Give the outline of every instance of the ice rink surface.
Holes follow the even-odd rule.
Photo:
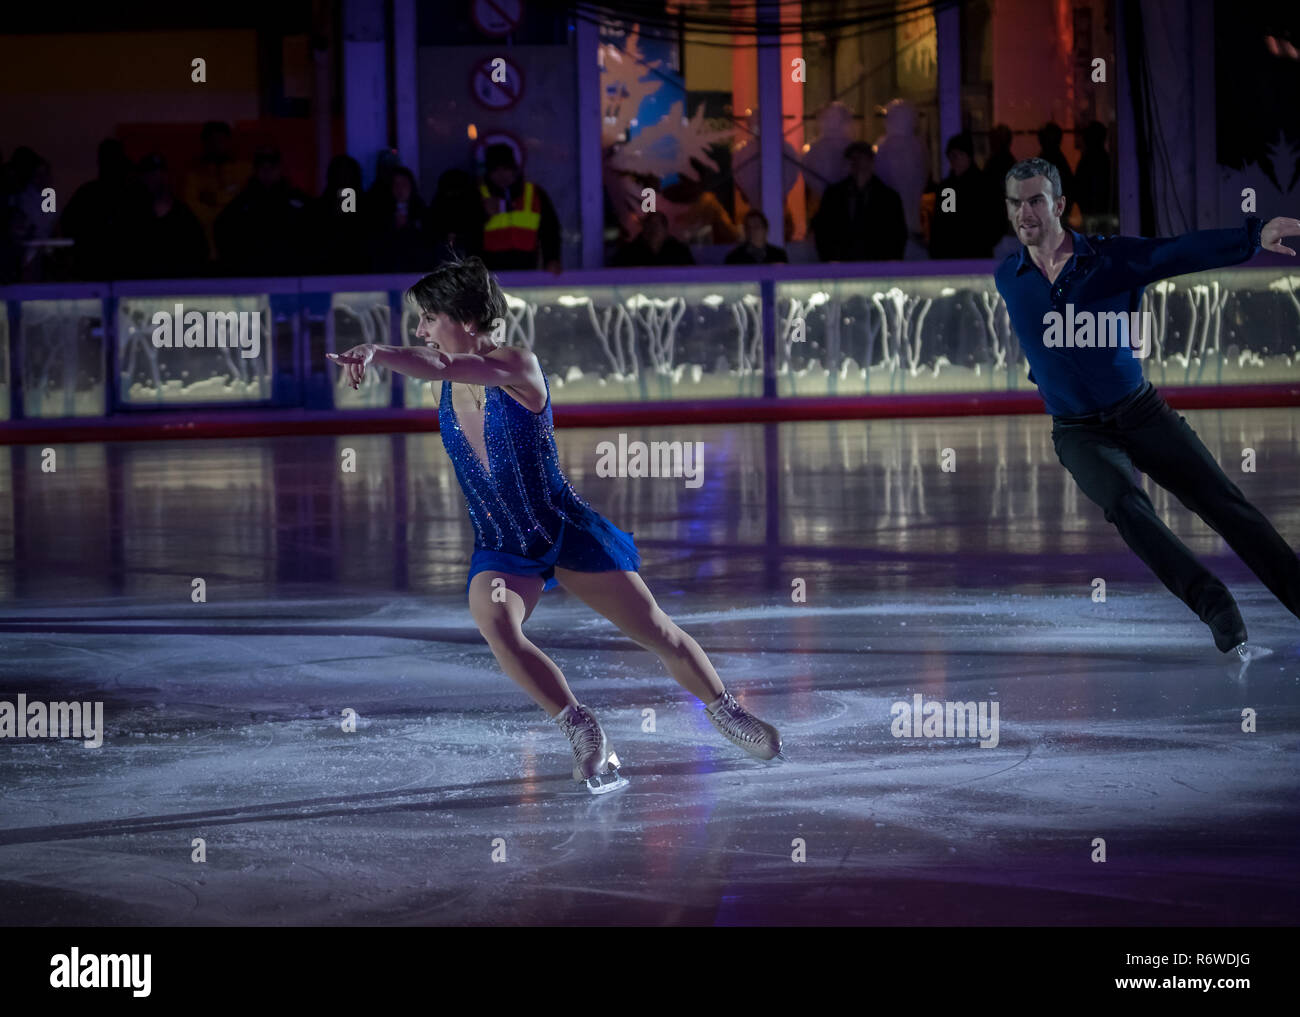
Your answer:
[[[0,923],[15,925],[218,924],[1294,924],[1300,916],[1300,625],[1201,522],[1160,489],[1149,489],[1161,515],[1237,594],[1253,640],[1276,652],[1243,668],[1217,652],[1204,626],[1150,576],[1054,459],[1046,416],[628,429],[628,440],[703,441],[705,480],[596,477],[596,446],[618,430],[560,430],[561,459],[580,492],[639,541],[646,580],[666,611],[699,640],[733,693],[783,733],[788,763],[760,764],[725,741],[655,659],[561,589],[545,594],[527,629],[599,718],[623,760],[628,788],[593,798],[572,781],[570,748],[556,726],[501,674],[468,615],[462,594],[472,535],[437,434],[56,446],[57,470],[44,472],[39,447],[0,449],[0,699],[102,701],[107,732],[100,748],[54,739],[0,739]],[[1300,545],[1300,412],[1278,409],[1186,413],[1224,469],[1294,546]],[[927,701],[998,704],[999,740],[894,737],[891,710],[919,694]],[[194,579],[206,583],[206,603],[191,602]],[[339,468],[351,448],[357,472]]]

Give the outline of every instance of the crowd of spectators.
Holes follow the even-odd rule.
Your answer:
[[[374,183],[366,190],[360,164],[349,155],[336,156],[329,164],[322,193],[309,196],[285,175],[281,153],[274,147],[257,148],[250,162],[235,157],[231,128],[213,121],[202,128],[198,155],[175,175],[157,152],[132,162],[119,139],[104,139],[97,151],[97,174],[63,202],[49,199],[50,163],[28,147],[17,148],[0,168],[0,282],[153,278],[227,277],[422,272],[442,261],[477,253],[492,269],[560,268],[560,223],[546,190],[524,179],[509,145],[488,147],[483,180],[456,168],[442,174],[432,201],[425,203],[412,170],[381,156]]]
[[[50,163],[29,147],[19,147],[0,166],[0,282],[145,278],[423,272],[447,259],[477,254],[494,270],[561,269],[561,226],[553,201],[542,186],[524,177],[509,145],[488,146],[481,180],[461,168],[444,171],[430,202],[422,198],[415,175],[393,157],[381,157],[373,185],[363,190],[362,166],[347,154],[331,160],[321,194],[309,196],[286,177],[278,149],[259,147],[248,162],[237,157],[230,126],[212,121],[202,128],[197,156],[175,175],[157,152],[132,162],[120,140],[109,138],[98,145],[96,178],[78,187],[58,213],[49,210]],[[1003,177],[1013,164],[1010,129],[1001,124],[990,133],[991,155],[981,170],[969,134],[955,135],[945,147],[950,173],[931,186],[929,253],[935,259],[990,258],[1011,239],[1001,197]],[[844,152],[845,177],[826,187],[809,227],[821,261],[897,260],[904,256],[909,231],[900,194],[876,176],[873,145],[853,141]],[[1059,168],[1067,202],[1066,219],[1077,202],[1086,226],[1111,210],[1111,171],[1104,126],[1094,122],[1082,132],[1083,153],[1073,170],[1061,150],[1062,129],[1050,122],[1039,132],[1040,154]],[[638,233],[621,241],[610,262],[622,266],[686,265],[695,263],[690,247],[671,235],[669,218],[660,211],[642,216]],[[725,256],[726,264],[760,264],[789,261],[785,249],[768,243],[768,221],[753,208],[743,219],[743,239]]]

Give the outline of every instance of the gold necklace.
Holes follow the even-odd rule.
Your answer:
[[[475,404],[477,410],[482,410],[485,400],[486,388],[483,386],[483,396],[479,397],[475,392],[475,387],[467,384],[464,386],[469,390],[471,397]]]

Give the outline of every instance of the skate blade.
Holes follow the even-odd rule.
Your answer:
[[[1274,651],[1267,647],[1246,642],[1234,648],[1233,655],[1237,661],[1248,663],[1252,661],[1273,655]]]
[[[594,795],[601,795],[616,791],[624,787],[628,786],[629,782],[627,778],[621,776],[616,768],[608,772],[595,775],[585,779],[584,784],[587,790]]]

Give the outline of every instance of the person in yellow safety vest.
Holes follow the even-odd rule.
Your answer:
[[[551,200],[544,189],[531,181],[523,180],[510,145],[494,144],[486,149],[484,177],[479,186],[483,207],[482,259],[490,270],[534,270],[541,266],[557,275],[561,270],[561,241],[559,220]]]
[[[208,242],[211,257],[216,258],[215,223],[218,216],[240,193],[249,182],[253,174],[253,166],[249,161],[234,158],[232,132],[229,125],[220,121],[211,121],[204,124],[201,131],[202,154],[190,167],[185,176],[182,189],[182,199],[198,219]]]

